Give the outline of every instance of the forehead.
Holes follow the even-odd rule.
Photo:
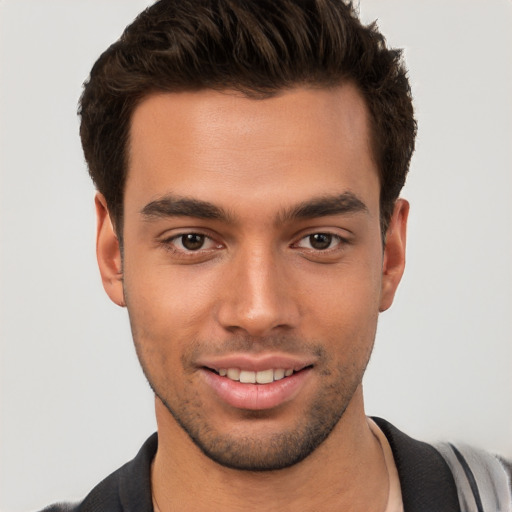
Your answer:
[[[300,88],[286,91],[265,99],[252,99],[233,91],[210,91],[155,94],[144,99],[134,111],[131,125],[126,200],[131,196],[141,202],[166,194],[198,197],[211,202],[220,202],[230,191],[234,199],[246,196],[263,200],[279,196],[279,202],[307,200],[308,196],[366,189],[371,185],[378,195],[377,172],[371,149],[368,111],[364,100],[355,86],[347,85],[326,89]]]

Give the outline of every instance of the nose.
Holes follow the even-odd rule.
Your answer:
[[[222,327],[231,332],[257,337],[263,337],[274,333],[280,330],[290,330],[298,326],[300,311],[297,294],[285,263],[270,250],[260,249],[241,252],[227,265],[229,268],[223,284],[224,292],[218,308],[218,320]]]

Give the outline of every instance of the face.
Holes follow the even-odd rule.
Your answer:
[[[113,301],[128,308],[136,350],[145,373],[170,424],[186,432],[190,441],[218,464],[241,469],[266,470],[287,467],[305,458],[329,436],[348,407],[361,407],[360,383],[373,345],[379,311],[389,307],[403,269],[406,203],[398,202],[383,251],[379,219],[379,179],[371,151],[367,108],[356,87],[346,85],[331,89],[295,89],[264,100],[249,99],[237,93],[208,91],[160,94],[146,98],[133,113],[129,164],[124,203],[124,249],[122,261],[103,198],[98,196],[98,257],[105,287]]]

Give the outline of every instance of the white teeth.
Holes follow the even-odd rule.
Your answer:
[[[241,370],[240,373],[240,382],[245,383],[256,383],[256,372],[250,371]]]
[[[275,370],[274,371],[274,377],[273,375],[274,380],[279,380],[285,377],[285,370],[283,369],[277,369]]]
[[[236,368],[231,368],[227,369],[227,377],[232,380],[237,381],[240,379],[240,370]]]
[[[221,376],[226,377],[234,381],[239,381],[243,383],[252,383],[265,384],[280,380],[293,374],[293,369],[269,369],[256,372],[245,370],[241,370],[237,368],[223,368],[218,370],[218,374]]]
[[[256,382],[260,384],[264,384],[273,382],[274,378],[274,370],[270,369],[269,370],[259,371],[256,374]]]

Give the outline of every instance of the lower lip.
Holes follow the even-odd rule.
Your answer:
[[[293,399],[304,385],[310,372],[308,368],[295,373],[288,377],[266,384],[246,384],[223,377],[209,370],[205,369],[200,370],[206,382],[223,401],[229,405],[236,408],[250,410],[260,410],[271,409],[287,402]]]

